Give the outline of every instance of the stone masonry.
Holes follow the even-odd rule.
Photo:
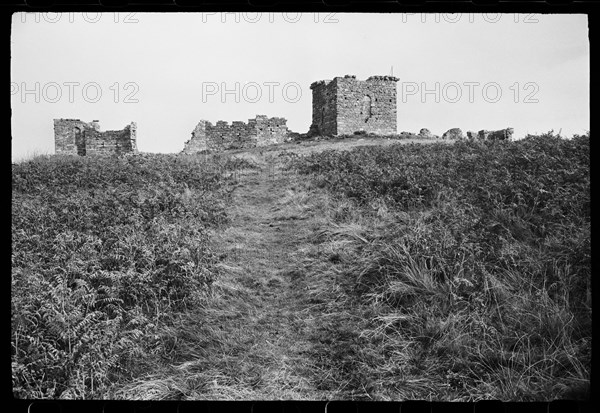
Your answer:
[[[135,121],[121,130],[100,131],[100,127],[97,120],[88,123],[77,119],[54,119],[55,149],[56,154],[74,154],[82,156],[91,155],[99,155],[120,154],[132,152],[137,152],[136,137],[136,125]]]
[[[509,128],[494,131],[482,130],[478,131],[478,139],[485,140],[511,140],[514,132],[513,128],[509,127]]]
[[[243,149],[280,143],[283,143],[291,132],[289,130],[286,125],[287,121],[285,118],[277,117],[269,118],[264,115],[257,115],[255,119],[249,119],[247,124],[241,121],[233,121],[231,125],[224,121],[217,121],[216,126],[210,122],[202,119],[197,125],[192,133],[191,139],[186,142],[183,153],[194,153],[202,151],[220,151],[230,149]]]
[[[397,112],[396,83],[399,79],[392,76],[372,76],[364,81],[358,80],[352,75],[347,75],[343,77],[336,77],[332,80],[323,80],[315,82],[310,86],[313,92],[313,105],[312,124],[308,134],[312,136],[319,135],[330,136],[350,134],[360,131],[382,135],[397,134]]]

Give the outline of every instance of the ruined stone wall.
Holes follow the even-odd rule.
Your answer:
[[[129,129],[129,141],[130,147],[132,152],[136,152],[138,151],[137,144],[137,123],[135,122],[131,122],[131,124],[127,126],[126,126],[125,130]]]
[[[283,143],[289,132],[289,131],[286,125],[287,121],[285,118],[277,117],[269,118],[263,115],[258,115],[256,118],[256,124],[255,128],[256,132],[256,142],[255,146],[262,146]]]
[[[321,135],[325,136],[337,134],[337,110],[336,106],[337,94],[336,79],[332,80],[323,80],[315,82],[310,86],[313,92],[312,109],[313,109],[312,118],[312,124],[309,131],[309,135]]]
[[[122,130],[101,131],[96,120],[89,123],[83,122],[78,119],[54,119],[55,145],[55,152],[58,154],[73,154],[82,156],[91,155],[101,155],[122,154],[132,152],[137,152],[136,135],[136,124],[133,122]]]
[[[248,123],[240,121],[233,121],[231,125],[224,121],[217,121],[216,126],[210,122],[205,120],[201,120],[192,133],[192,138],[185,144],[183,153],[195,153],[201,151],[221,151],[231,149],[245,149],[260,146],[282,143],[290,132],[286,125],[287,119],[275,117],[271,119],[264,115],[257,115],[255,119],[249,119]]]
[[[509,128],[493,131],[484,130],[480,130],[477,135],[478,139],[485,140],[511,140],[515,129],[509,127]]]
[[[336,77],[331,81],[317,81],[310,86],[313,91],[313,121],[309,134],[332,135],[352,134],[357,131],[362,131],[384,135],[397,133],[397,102],[396,83],[398,79],[392,76],[371,76],[366,81],[357,80],[355,76],[347,75],[343,77]]]
[[[208,144],[206,132],[206,124],[210,123],[205,120],[200,120],[193,131],[191,135],[192,135],[190,140],[186,142],[183,153],[194,153],[208,150]]]
[[[396,86],[397,78],[389,76],[372,76],[365,81],[359,81],[352,77],[337,78],[337,134],[351,134],[358,130],[382,135],[397,133]]]
[[[94,129],[90,123],[83,122],[78,119],[54,119],[55,151],[56,154],[78,154],[78,147],[79,149],[79,154],[85,155],[85,145],[82,145],[86,131],[91,134]]]
[[[137,150],[135,139],[135,126],[129,125],[122,130],[113,130],[101,132],[98,131],[90,136],[90,138],[86,140],[88,154],[103,154],[101,155],[116,154],[118,155],[130,152],[136,152]],[[132,136],[132,130],[134,131]]]
[[[219,121],[213,126],[210,122],[206,122],[205,134],[206,134],[207,149],[213,151],[218,151],[230,149],[238,149],[250,147],[255,140],[256,132],[252,126],[240,121],[234,121],[231,126],[225,121]]]

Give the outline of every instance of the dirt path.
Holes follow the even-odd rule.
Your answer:
[[[298,195],[301,191],[293,176],[284,176],[278,171],[274,177],[266,169],[256,174],[242,175],[238,186],[232,195],[231,204],[227,211],[232,220],[231,225],[219,238],[219,250],[228,254],[221,266],[226,272],[216,286],[217,291],[231,294],[228,302],[235,306],[239,317],[237,326],[229,330],[233,337],[249,344],[231,361],[257,379],[255,383],[245,382],[240,395],[247,394],[257,398],[304,398],[315,393],[312,382],[302,370],[311,363],[304,352],[312,345],[307,341],[311,318],[307,317],[305,275],[298,265],[306,251],[311,231],[307,224],[313,218]]]
[[[264,399],[336,399],[348,397],[348,389],[357,387],[356,375],[352,366],[352,352],[358,348],[354,318],[349,310],[345,309],[341,287],[335,280],[335,263],[326,258],[326,254],[315,240],[315,230],[326,224],[325,211],[328,196],[316,189],[307,189],[307,180],[265,166],[261,171],[248,171],[238,174],[238,181],[226,208],[231,224],[214,235],[214,248],[221,256],[220,268],[222,273],[214,284],[213,292],[203,308],[193,309],[172,332],[173,350],[168,369],[139,382],[127,392],[136,398],[169,399]]]

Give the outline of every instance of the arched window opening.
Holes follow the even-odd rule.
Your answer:
[[[75,127],[74,131],[75,137],[75,142],[77,153],[77,154],[81,156],[85,156],[87,151],[86,150],[86,143],[85,134],[79,127]]]

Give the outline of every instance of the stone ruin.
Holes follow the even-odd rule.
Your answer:
[[[504,129],[494,131],[482,130],[478,132],[468,131],[465,136],[460,128],[452,128],[447,131],[442,135],[442,139],[461,140],[467,138],[470,140],[511,140],[515,129],[509,127]]]
[[[90,155],[107,155],[114,154],[118,155],[126,153],[137,152],[136,137],[136,123],[133,122],[121,130],[100,131],[100,127],[97,120],[88,123],[77,119],[54,119],[55,149],[56,154],[71,154],[83,156]]]
[[[263,115],[257,115],[255,119],[249,119],[248,123],[235,121],[230,125],[224,121],[219,121],[214,125],[208,121],[201,120],[192,133],[191,139],[186,142],[183,153],[194,153],[204,151],[221,151],[231,149],[244,149],[281,143],[306,137],[330,137],[348,135],[397,135],[397,78],[393,76],[372,76],[364,80],[357,80],[355,75],[347,75],[341,77],[313,82],[310,87],[312,91],[312,122],[308,133],[303,135],[290,131],[286,125],[286,119],[277,117],[269,118]],[[460,128],[449,129],[441,137],[433,134],[428,129],[422,128],[417,136],[404,131],[401,135],[424,139],[460,140],[465,139],[496,140],[511,139],[513,132],[512,128],[493,131],[482,130],[477,133],[469,131],[465,136]]]
[[[445,140],[446,139],[453,139],[460,140],[464,139],[463,131],[459,128],[451,128],[443,134],[441,138]]]
[[[201,120],[197,125],[192,133],[191,139],[186,142],[184,148],[183,153],[194,153],[204,151],[219,151],[231,149],[244,149],[282,143],[288,139],[292,132],[286,127],[287,119],[279,117],[268,118],[266,115],[258,115],[253,119],[249,119],[247,124],[241,121],[233,121],[231,125],[224,121],[217,121],[216,126],[206,120]]]
[[[308,135],[313,136],[319,135],[323,136],[350,135],[356,132],[363,132],[384,135],[396,134],[397,122],[397,100],[396,83],[399,79],[392,76],[372,76],[364,81],[358,80],[352,75],[347,75],[343,77],[336,77],[332,80],[322,80],[314,82],[310,86],[313,92],[312,105],[312,122]]]
[[[445,132],[441,137],[433,134],[426,128],[421,129],[417,136],[422,139],[433,139],[454,140],[461,140],[465,139],[474,140],[511,140],[515,129],[509,127],[504,129],[494,131],[482,130],[478,132],[468,131],[465,136],[460,128],[452,128]]]
[[[312,124],[306,136],[330,136],[347,135],[355,133],[371,133],[381,135],[396,134],[396,83],[399,79],[392,76],[372,76],[364,81],[357,80],[355,76],[347,76],[314,82],[311,86],[313,92],[312,113]],[[287,120],[279,117],[268,118],[264,115],[257,115],[255,119],[249,119],[248,123],[235,121],[230,125],[224,121],[217,121],[216,126],[206,120],[201,120],[195,128],[190,139],[184,145],[183,153],[194,153],[204,151],[219,151],[231,149],[243,149],[281,143],[299,138],[300,134],[290,131],[286,125]]]
[[[432,134],[429,129],[425,128],[422,128],[419,133],[418,136],[419,138],[426,139],[436,139],[440,137]]]
[[[494,131],[480,130],[477,134],[476,138],[480,140],[510,140],[514,132],[514,129],[509,127],[509,128]],[[475,137],[468,136],[473,140]],[[472,134],[474,132],[469,132]]]

